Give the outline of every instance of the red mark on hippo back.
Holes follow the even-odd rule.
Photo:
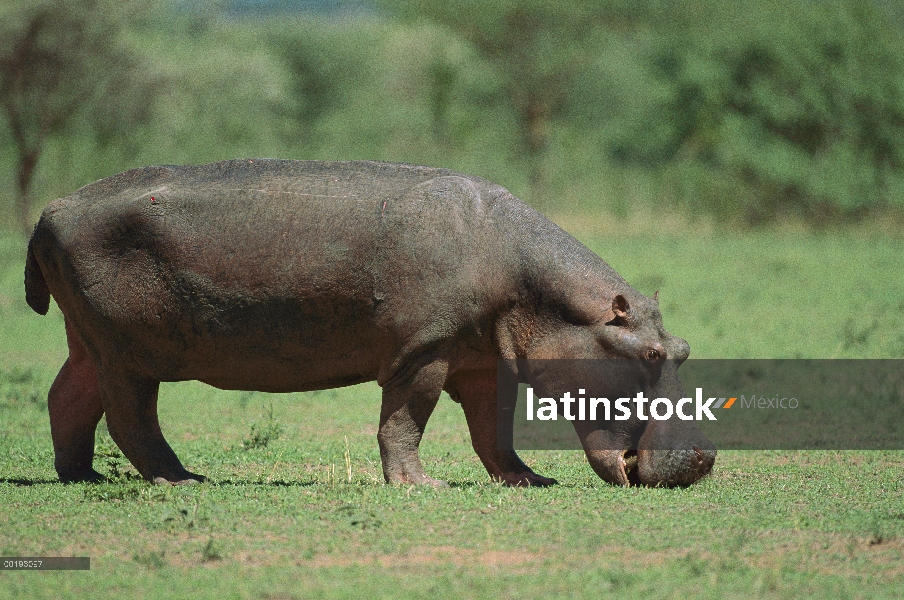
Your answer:
[[[381,213],[381,217],[382,219],[385,215],[385,209],[388,201],[384,200],[382,206]]]

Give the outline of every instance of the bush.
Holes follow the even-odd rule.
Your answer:
[[[904,204],[904,63],[900,32],[873,3],[853,0],[848,2],[811,2],[783,4],[762,1],[745,3],[685,2],[676,4],[677,27],[658,35],[642,58],[652,83],[647,102],[640,102],[628,118],[638,125],[626,127],[610,146],[615,156],[624,161],[663,169],[675,198],[684,205],[722,214],[741,211],[751,220],[763,220],[788,211],[815,218],[829,214],[849,216],[870,208]]]

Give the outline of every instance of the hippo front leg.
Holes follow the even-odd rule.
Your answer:
[[[499,444],[498,427],[507,427],[510,431],[513,426],[513,413],[507,413],[510,418],[505,422],[500,422],[497,407],[497,375],[494,370],[458,372],[449,389],[454,398],[460,402],[464,411],[474,450],[492,478],[512,486],[535,486],[542,487],[557,484],[556,480],[538,475],[523,463],[512,447],[501,448]]]
[[[378,436],[383,471],[387,483],[404,484],[425,484],[437,487],[447,487],[446,482],[427,476],[417,452],[427,423],[438,401],[448,368],[444,362],[434,362],[420,369],[412,378],[402,381],[386,383],[383,388],[383,395]]]

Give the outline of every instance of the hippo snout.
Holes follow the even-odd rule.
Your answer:
[[[628,475],[631,481],[649,486],[680,486],[689,485],[708,475],[713,468],[717,454],[715,445],[707,437],[695,421],[672,418],[664,421],[649,420],[637,445],[637,455],[636,470]],[[689,346],[685,340],[673,336],[669,343],[672,360],[666,362],[662,370],[662,375],[655,388],[650,391],[649,397],[679,398],[683,396],[683,389],[676,368],[689,356]]]
[[[651,487],[687,486],[694,483],[710,473],[716,460],[716,448],[693,423],[654,422],[652,426],[647,428],[636,449],[623,446],[618,450],[619,439],[609,431],[599,430],[579,432],[590,465],[602,479],[615,485],[643,485]]]
[[[638,449],[637,464],[637,477],[640,483],[647,486],[684,486],[694,483],[710,473],[715,462],[716,456],[716,447],[707,440],[703,439],[687,447],[668,449]]]

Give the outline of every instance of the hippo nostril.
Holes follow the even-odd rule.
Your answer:
[[[696,455],[696,457],[698,464],[702,464],[704,459],[704,456],[702,451],[698,446],[694,445],[692,448]]]

